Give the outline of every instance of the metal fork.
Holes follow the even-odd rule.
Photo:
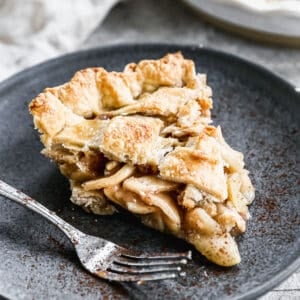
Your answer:
[[[89,235],[83,233],[66,222],[58,216],[35,200],[0,180],[0,194],[38,213],[53,223],[66,234],[73,244],[77,253],[79,259],[84,268],[96,276],[109,280],[118,281],[145,281],[166,279],[175,278],[179,276],[185,276],[185,273],[181,271],[181,265],[187,264],[191,257],[191,251],[179,253],[165,253],[156,255],[152,255],[143,254],[139,252],[130,250],[108,241],[101,238]]]

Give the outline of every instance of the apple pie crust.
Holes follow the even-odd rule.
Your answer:
[[[71,201],[88,211],[97,214],[112,214],[122,207],[141,218],[142,222],[146,225],[186,240],[211,261],[222,266],[231,266],[240,263],[240,256],[235,237],[246,230],[246,222],[249,218],[248,205],[254,200],[254,190],[245,168],[242,154],[229,146],[224,139],[220,127],[216,127],[211,124],[212,92],[206,83],[206,75],[196,73],[194,62],[183,57],[181,53],[174,53],[157,60],[145,60],[127,65],[123,72],[109,72],[102,68],[90,68],[77,72],[69,82],[57,87],[47,88],[32,101],[29,107],[36,127],[41,134],[41,140],[44,146],[42,153],[57,163],[60,170],[69,180],[72,191]]]

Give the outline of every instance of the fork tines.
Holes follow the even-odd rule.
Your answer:
[[[137,254],[132,252],[128,253],[122,253],[113,260],[113,262],[106,271],[97,273],[98,276],[111,280],[124,281],[145,281],[167,279],[186,275],[182,270],[181,265],[185,265],[191,258],[191,251],[181,253],[169,253],[154,255]]]

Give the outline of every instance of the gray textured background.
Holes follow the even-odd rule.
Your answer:
[[[268,68],[290,82],[297,87],[300,87],[300,50],[270,45],[265,45],[223,32],[204,22],[190,9],[185,6],[181,1],[167,0],[129,0],[118,4],[111,12],[104,21],[87,40],[82,47],[84,49],[92,47],[108,45],[113,45],[121,43],[130,43],[159,42],[185,44],[195,44],[213,48],[228,52],[255,62]],[[300,299],[300,269],[286,281],[260,299],[266,300],[283,299]]]

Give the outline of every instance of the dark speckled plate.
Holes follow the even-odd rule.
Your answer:
[[[94,66],[103,66],[111,70],[121,70],[126,63],[144,58],[158,58],[167,52],[181,50],[185,56],[194,60],[198,71],[208,73],[208,81],[214,91],[214,111],[215,123],[222,125],[225,137],[233,147],[245,153],[245,160],[257,191],[255,201],[250,209],[252,216],[246,233],[238,239],[242,262],[234,268],[221,268],[210,263],[194,250],[193,261],[188,265],[186,278],[149,283],[143,285],[110,283],[90,276],[80,266],[70,244],[63,234],[39,216],[10,201],[0,197],[0,294],[11,299],[114,299],[122,298],[141,299],[245,299],[254,298],[272,288],[298,268],[300,264],[299,231],[300,227],[299,198],[299,134],[300,96],[293,87],[268,71],[230,55],[210,50],[187,46],[142,45],[138,46],[123,46],[83,51],[56,59],[26,70],[0,84],[0,178],[21,189],[51,209],[58,211],[59,215],[82,231],[109,239],[122,245],[146,251],[185,250],[191,247],[186,243],[142,226],[136,219],[125,214],[104,217],[88,214],[70,203],[68,183],[53,164],[39,153],[42,147],[27,110],[28,102],[46,87],[60,84],[68,80],[76,70]]]

